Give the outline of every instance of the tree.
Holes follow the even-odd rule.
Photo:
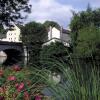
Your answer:
[[[28,47],[29,55],[30,55],[29,59],[29,63],[31,64],[35,64],[38,65],[39,63],[39,58],[40,60],[39,56],[42,45],[47,37],[47,32],[45,28],[45,26],[40,23],[32,22],[28,23],[24,26],[22,28],[21,26],[22,34],[22,40],[24,44]]]
[[[22,38],[23,42],[27,44],[27,43],[31,43],[34,42],[32,43],[39,42],[44,42],[47,37],[47,32],[44,26],[45,25],[40,24],[42,23],[31,22],[29,23],[28,23],[24,26],[22,28],[22,35],[23,37]]]
[[[71,30],[77,32],[75,31],[79,32],[77,31],[85,26],[87,26],[91,24],[92,23],[94,23],[94,20],[93,19],[95,15],[93,13],[95,11],[97,10],[95,10],[93,11],[91,7],[90,6],[89,4],[86,11],[83,11],[76,13],[73,11],[73,15],[70,25]],[[98,14],[99,16],[99,13]]]
[[[66,47],[63,45],[63,43],[59,42],[54,43],[52,42],[51,44],[43,47],[42,51],[43,50],[41,53],[42,56],[41,57],[44,57],[46,59],[46,58],[52,58],[52,57],[61,57],[61,56],[64,56],[64,54],[67,52],[67,50]],[[62,49],[63,48],[63,49]],[[44,56],[45,56],[45,57]]]
[[[83,28],[83,27],[87,27],[91,25],[92,24],[93,24],[97,27],[99,28],[100,26],[100,9],[91,10],[93,9],[90,7],[90,6],[89,4],[86,11],[83,11],[76,13],[74,11],[73,16],[73,17],[70,24],[70,27],[72,31],[71,37],[72,35],[73,44],[74,46],[77,45],[77,41],[76,43],[77,39],[79,33],[79,30]]]
[[[46,28],[47,30],[51,25],[53,27],[60,28],[60,26],[57,22],[51,21],[46,21],[45,20],[44,25]]]
[[[15,22],[19,20],[20,19],[25,18],[20,14],[23,12],[30,12],[31,5],[28,5],[29,0],[0,0],[0,24],[10,25],[8,24],[11,22]]]
[[[92,10],[91,6],[88,2],[87,11],[87,12],[91,12]]]
[[[53,43],[53,42],[49,45],[47,45],[43,46],[43,47],[40,53],[40,58],[41,64],[45,69],[45,67],[54,71],[55,70],[57,70],[53,62],[53,66],[52,63],[48,62],[51,61],[59,60],[59,61],[68,63],[68,59],[67,61],[68,57],[68,56],[70,52],[70,48],[69,48],[65,46],[64,45],[64,44],[60,42],[57,42]]]
[[[92,57],[90,56],[97,57],[98,56],[99,58],[100,54],[100,48],[97,46],[100,45],[100,29],[99,29],[93,25],[90,26],[86,27],[85,27],[79,30],[79,34],[77,40],[77,45],[75,49],[75,54],[82,57]]]
[[[97,51],[99,50],[100,52],[100,48],[96,48],[98,47],[99,44],[100,46],[100,41],[97,42],[98,39],[99,41],[100,37],[99,38],[100,31],[99,33],[100,27],[99,29],[100,25],[100,9],[99,9],[92,10],[92,9],[89,4],[88,7],[86,11],[82,11],[77,13],[73,12],[73,17],[71,21],[70,27],[72,31],[71,33],[72,41],[73,49],[75,54],[77,51],[77,56],[79,52],[80,57],[81,56],[90,56],[91,54],[95,55],[93,54],[97,55],[98,53]],[[91,41],[91,45],[90,43]]]
[[[74,14],[70,25],[71,31],[72,29],[72,34],[71,34],[73,45],[77,45],[77,41],[76,43],[77,39],[79,33],[79,30],[84,27],[88,26],[92,23],[93,23],[91,15],[91,11],[86,12],[88,11],[81,11],[83,12],[75,13]]]
[[[4,32],[4,30],[2,25],[0,25],[0,34]]]

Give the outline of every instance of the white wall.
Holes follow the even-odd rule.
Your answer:
[[[13,30],[9,30],[6,34],[6,38],[2,39],[2,41],[17,42],[21,42],[20,39],[20,33],[21,33],[19,28],[16,26],[14,26]]]
[[[51,40],[52,38],[52,27],[50,26],[48,34],[48,40]]]
[[[48,40],[53,39],[51,38],[56,38],[60,39],[60,31],[54,27],[52,29],[50,26],[50,29],[48,33]]]
[[[56,38],[60,39],[60,31],[54,27],[52,29],[52,38]]]
[[[52,34],[50,30],[48,33],[48,40],[52,39],[51,34]]]

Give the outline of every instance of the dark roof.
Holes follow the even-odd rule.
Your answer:
[[[62,28],[61,31],[61,32],[65,34],[69,34],[70,32],[70,31]]]

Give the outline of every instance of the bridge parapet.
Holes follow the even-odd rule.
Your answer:
[[[9,51],[9,49],[13,49],[19,51],[20,53],[24,53],[23,43],[17,42],[18,43],[14,42],[10,42],[4,41],[0,41],[0,51],[4,51],[8,49]]]

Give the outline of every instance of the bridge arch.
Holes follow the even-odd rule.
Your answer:
[[[22,52],[16,49],[11,49],[13,48],[10,49],[6,49],[2,51],[7,55],[7,58],[6,61],[2,64],[7,65],[12,65],[17,63],[22,60]]]
[[[15,64],[20,60],[21,60],[22,57],[25,56],[24,52],[24,48],[23,43],[19,42],[10,42],[4,41],[0,41],[0,51],[2,51],[6,53],[7,57],[7,59],[4,64],[7,65],[7,63],[11,62],[10,65],[12,65],[12,63],[16,63]]]

